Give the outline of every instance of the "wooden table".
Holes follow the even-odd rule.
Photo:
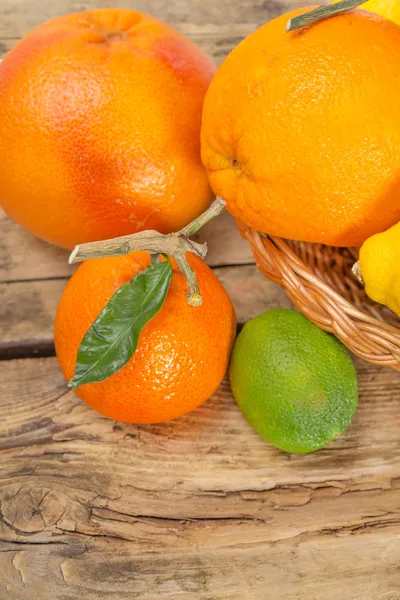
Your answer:
[[[67,263],[67,253],[43,244],[1,216],[0,227],[1,361],[0,366],[0,600],[129,600],[135,598],[181,600],[400,600],[400,436],[399,373],[357,361],[361,398],[355,422],[339,440],[314,455],[298,456],[283,453],[263,443],[244,421],[232,398],[227,380],[200,410],[168,424],[142,427],[120,424],[97,415],[67,389],[53,353],[52,324],[57,302],[71,270]],[[164,19],[192,38],[220,62],[230,49],[255,27],[296,3],[254,0],[125,0],[125,4]],[[258,274],[247,244],[240,237],[227,213],[201,231],[201,238],[209,243],[208,261],[231,295],[241,323],[272,306],[290,306],[281,290]],[[1,0],[0,50],[3,54],[28,30],[45,19],[74,10],[119,4],[118,0]]]

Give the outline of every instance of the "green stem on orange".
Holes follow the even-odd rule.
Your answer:
[[[304,13],[289,20],[286,27],[287,32],[293,31],[310,25],[316,22],[341,13],[346,12],[355,8],[366,2],[368,0],[343,0],[337,3],[319,7],[308,12]]]
[[[77,245],[69,257],[69,263],[72,264],[96,258],[124,255],[136,251],[146,251],[151,255],[153,263],[158,258],[152,258],[161,254],[172,256],[185,276],[188,287],[188,303],[193,306],[200,306],[202,301],[195,272],[190,265],[186,257],[187,252],[193,253],[204,260],[207,252],[207,246],[187,239],[196,232],[204,225],[221,213],[226,204],[221,198],[217,198],[206,211],[178,232],[165,235],[155,231],[145,231],[112,239]]]
[[[181,229],[177,234],[181,236],[190,237],[206,224],[221,213],[223,209],[226,205],[226,202],[222,198],[218,197],[211,205],[208,210],[203,213],[197,218]]]
[[[187,283],[188,289],[187,299],[188,303],[192,306],[200,306],[202,303],[202,297],[199,288],[195,271],[193,269],[190,265],[185,256],[178,254],[174,257],[180,269],[184,275]]]
[[[161,261],[161,255],[159,254],[151,254],[150,257],[152,266],[160,263]]]

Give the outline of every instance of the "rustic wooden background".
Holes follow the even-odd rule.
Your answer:
[[[343,437],[325,449],[308,456],[287,455],[265,444],[253,433],[235,406],[227,380],[203,407],[181,419],[157,426],[122,425],[98,416],[68,390],[54,357],[51,326],[57,302],[70,272],[66,253],[34,239],[2,216],[0,223],[0,304],[1,318],[0,373],[0,600],[158,600],[400,600],[400,438],[399,373],[357,361],[361,398],[356,420]],[[126,0],[123,5],[148,12],[183,31],[219,62],[238,41],[265,21],[299,3],[286,0]],[[258,275],[246,243],[241,239],[227,214],[208,226],[200,236],[210,244],[208,259],[233,299],[240,323],[270,307],[290,305],[279,288]],[[46,19],[71,11],[121,4],[116,0],[0,0],[0,55],[4,53],[32,27]]]

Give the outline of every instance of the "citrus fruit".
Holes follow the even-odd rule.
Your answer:
[[[356,373],[348,352],[336,338],[321,330],[299,313],[286,309],[276,309],[261,314],[247,323],[239,335],[233,350],[230,368],[230,380],[235,399],[247,420],[259,435],[280,449],[294,453],[305,453],[314,451],[326,445],[340,435],[350,425],[357,406],[358,395]]]
[[[361,9],[370,11],[393,21],[400,25],[400,4],[399,0],[369,0],[360,6]],[[341,0],[334,0],[333,4],[336,3]]]
[[[373,236],[366,241],[360,249],[359,258],[359,265],[360,271],[365,287],[366,292],[371,299],[387,306],[400,317],[400,222],[387,231]]]
[[[201,162],[199,137],[203,99],[215,69],[213,63],[196,45],[162,22],[133,10],[101,9],[77,13],[54,19],[35,28],[11,50],[0,65],[0,203],[11,218],[36,235],[52,243],[68,248],[80,243],[152,229],[165,233],[178,230],[206,209],[213,197]]]
[[[400,220],[400,120],[398,116],[398,100],[400,96],[400,27],[392,22],[366,11],[354,11],[329,18],[297,31],[287,33],[285,29],[289,19],[309,11],[308,7],[287,13],[271,21],[250,35],[232,51],[215,75],[204,101],[202,132],[202,157],[213,191],[227,202],[229,211],[249,226],[272,235],[298,240],[342,246],[359,246],[373,234],[386,229]]]
[[[196,273],[203,300],[201,307],[190,307],[186,300],[187,286],[185,278],[175,265],[169,292],[161,309],[143,328],[136,351],[126,366],[104,381],[80,386],[76,393],[89,405],[104,415],[119,421],[139,423],[155,423],[172,419],[192,410],[209,398],[218,387],[225,374],[235,334],[235,315],[230,299],[221,284],[208,266],[200,259],[190,253],[188,260]],[[73,377],[79,344],[86,332],[117,289],[149,265],[149,255],[143,251],[120,257],[96,259],[83,263],[68,282],[59,304],[55,321],[55,344],[57,356],[66,379]]]

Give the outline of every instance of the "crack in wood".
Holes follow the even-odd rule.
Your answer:
[[[33,342],[29,340],[25,342],[10,342],[6,344],[0,343],[0,361],[4,361],[18,359],[43,358],[54,357],[56,356],[54,342],[50,341],[35,341]]]
[[[158,523],[168,525],[176,523],[182,524],[191,523],[201,523],[206,522],[210,523],[227,522],[240,523],[248,521],[255,522],[265,523],[270,520],[257,517],[242,515],[235,517],[196,517],[190,518],[169,517],[145,514],[133,514],[120,512],[95,507],[91,507],[91,517],[99,518],[105,521],[109,520],[121,522],[127,522]]]
[[[374,530],[400,526],[400,516],[396,515],[393,519],[387,519],[380,521],[373,521],[363,524],[345,525],[338,527],[324,528],[296,533],[291,536],[285,538],[261,540],[257,542],[235,542],[234,547],[236,548],[240,547],[244,548],[268,544],[273,545],[284,543],[289,540],[292,541],[304,541],[308,539],[313,539],[318,536],[330,536],[359,535]],[[232,524],[240,525],[250,521],[254,523],[259,522],[261,526],[268,523],[262,519],[248,518],[218,518],[182,520],[176,519],[154,517],[148,516],[148,517],[135,519],[139,522],[145,525],[152,525],[152,520],[164,522],[166,527],[172,524],[184,527],[187,533],[187,527],[193,525],[200,524],[205,527],[209,527],[215,525],[225,525]],[[97,539],[100,538],[105,540],[114,539],[129,542],[135,541],[131,537],[118,532],[113,532],[91,531],[88,529],[81,530],[78,528],[73,531],[67,529],[63,535],[67,536],[71,539],[75,538],[85,540],[92,537]],[[18,543],[25,546],[36,545],[57,544],[70,545],[70,541],[62,542],[59,541],[53,542],[49,540],[31,541],[27,537],[23,541],[11,540],[5,540],[0,537],[0,543]],[[171,535],[172,530],[168,529],[168,535]],[[10,550],[10,552],[15,552],[15,550]],[[230,547],[229,543],[226,548]],[[19,534],[18,530],[14,530]],[[21,533],[26,536],[26,533]]]

